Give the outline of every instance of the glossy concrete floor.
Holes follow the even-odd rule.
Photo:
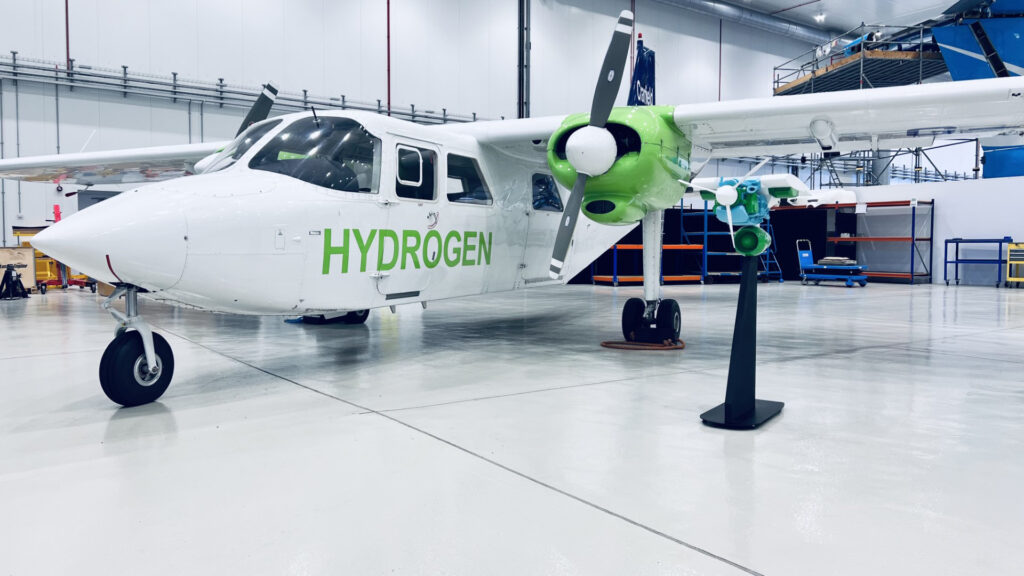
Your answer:
[[[0,305],[0,574],[857,574],[1020,574],[1024,560],[1024,291],[967,287],[874,285],[851,289],[790,283],[760,288],[759,397],[787,402],[782,414],[759,431],[739,432],[705,428],[697,416],[723,399],[737,286],[666,287],[683,304],[685,351],[630,352],[601,349],[600,340],[617,338],[620,305],[639,290],[573,286],[438,303],[374,312],[366,327],[289,325],[280,319],[209,315],[145,302],[142,310],[167,337],[176,354],[175,382],[158,404],[120,411],[101,394],[95,373],[114,325],[91,293],[59,292]]]

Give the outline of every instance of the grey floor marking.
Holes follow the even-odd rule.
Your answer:
[[[764,576],[763,574],[698,546],[689,543],[576,495],[505,465],[499,462],[388,414],[355,403],[272,372],[214,349],[181,335],[161,327],[160,330],[233,361],[317,394],[351,406],[369,414],[376,415],[433,439],[489,464],[549,490],[574,500],[582,504],[618,519],[643,530],[733,567],[745,573],[755,576]]]

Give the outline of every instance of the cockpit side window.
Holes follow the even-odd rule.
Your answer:
[[[208,173],[222,170],[232,165],[248,151],[253,145],[274,128],[281,123],[281,119],[276,119],[252,125],[239,135],[228,145],[220,151],[209,167],[203,173]]]
[[[449,201],[455,203],[486,205],[492,204],[492,197],[476,160],[469,157],[452,154],[448,154],[447,159],[448,172],[447,195]]]
[[[549,174],[539,173],[532,174],[532,186],[533,208],[539,211],[562,212],[563,206],[557,185],[553,177]]]
[[[310,117],[298,120],[280,132],[258,152],[249,163],[249,168],[272,172],[296,178],[315,185],[334,190],[352,192],[376,193],[379,185],[379,176],[381,141],[367,132],[359,123],[347,118],[325,117],[316,118]]]

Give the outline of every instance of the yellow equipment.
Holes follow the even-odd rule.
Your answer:
[[[35,286],[44,294],[47,287],[67,288],[69,286],[77,286],[81,288],[89,287],[92,292],[96,292],[96,282],[86,275],[77,274],[72,275],[66,266],[32,247],[29,240],[47,227],[23,227],[15,226],[12,231],[14,236],[18,238],[22,247],[33,248],[35,256],[35,269],[36,273]]]
[[[1006,265],[1007,283],[1012,282],[1024,282],[1024,243],[1010,243],[1008,246],[1008,251]]]

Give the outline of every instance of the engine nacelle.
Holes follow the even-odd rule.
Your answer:
[[[677,128],[673,120],[673,108],[664,106],[614,108],[604,129],[615,142],[615,155],[612,164],[603,172],[599,170],[603,165],[593,167],[597,175],[589,175],[584,192],[582,211],[589,219],[603,224],[629,225],[641,220],[648,211],[666,209],[678,203],[686,188],[678,180],[688,180],[691,143]],[[563,186],[571,189],[576,180],[577,171],[566,150],[570,137],[588,127],[589,114],[576,114],[568,117],[550,139],[548,147],[548,162],[554,176]]]

